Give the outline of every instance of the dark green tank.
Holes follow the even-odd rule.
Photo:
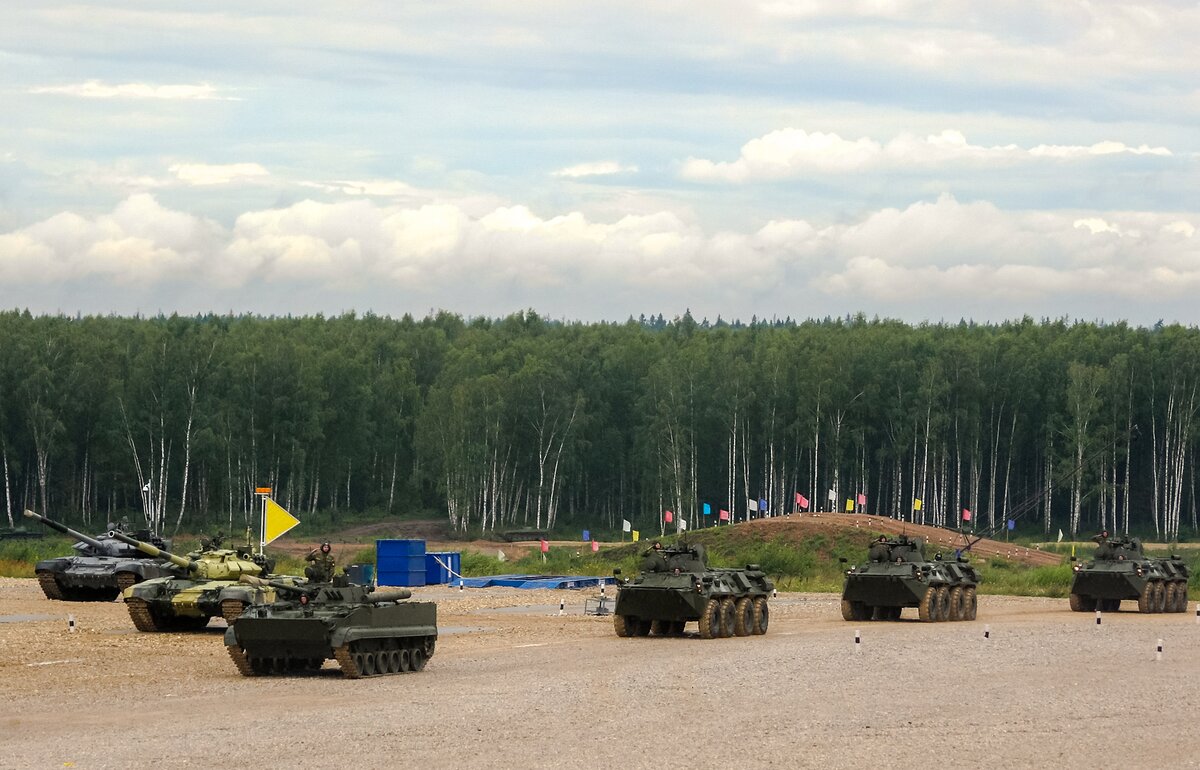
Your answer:
[[[335,659],[347,679],[421,671],[435,651],[437,636],[436,604],[432,602],[409,602],[411,590],[374,591],[368,586],[352,584],[345,575],[337,575],[332,582],[294,585],[244,576],[241,583],[276,589],[281,597],[275,602],[251,606],[226,630],[225,643],[231,659],[244,676],[311,672],[320,669],[326,659]]]
[[[27,509],[24,515],[75,539],[74,555],[41,560],[34,565],[35,574],[46,597],[53,600],[74,601],[112,601],[125,589],[145,580],[170,575],[172,571],[169,565],[124,543],[108,534],[92,537]],[[147,530],[136,534],[163,548],[169,547],[165,541],[153,536]]]
[[[1189,569],[1179,557],[1159,558],[1146,557],[1140,539],[1122,535],[1110,537],[1105,532],[1092,538],[1098,543],[1092,561],[1074,563],[1069,602],[1072,611],[1088,612],[1098,610],[1110,612],[1119,610],[1122,600],[1136,600],[1140,612],[1185,612],[1188,602]]]
[[[847,569],[841,605],[842,615],[846,621],[881,620],[899,620],[905,607],[916,607],[921,621],[975,620],[977,612],[976,590],[981,578],[963,555],[944,560],[940,553],[931,561],[926,559],[923,540],[902,535],[892,540],[882,536],[870,546],[867,563]]]
[[[749,565],[744,569],[708,568],[703,545],[681,545],[675,547],[653,548],[643,554],[639,575],[632,579],[618,580],[618,591],[613,613],[616,634],[622,637],[656,635],[678,636],[684,634],[687,623],[696,621],[701,638],[759,635],[766,633],[769,622],[768,598],[775,587],[758,565]]]

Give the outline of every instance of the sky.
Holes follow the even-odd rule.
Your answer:
[[[64,314],[204,313],[425,315],[438,311],[495,318],[530,308],[552,319],[594,321],[690,311],[697,320],[840,316],[857,313],[916,322],[999,321],[1024,317],[1149,324],[1200,320],[1200,3],[1192,2],[873,0],[442,2],[20,2],[0,2],[0,308]]]

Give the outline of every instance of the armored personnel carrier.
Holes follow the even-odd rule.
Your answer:
[[[250,606],[226,631],[225,641],[230,657],[243,676],[308,672],[320,669],[326,659],[335,659],[347,679],[420,671],[434,653],[437,635],[435,602],[408,602],[411,590],[374,591],[368,586],[354,585],[344,574],[335,576],[332,582],[295,585],[243,576],[241,584],[277,591],[281,597],[275,603]]]
[[[939,553],[932,561],[926,559],[923,540],[902,535],[891,540],[881,535],[868,550],[868,562],[847,570],[841,605],[843,619],[848,621],[879,620],[899,620],[904,607],[916,607],[921,622],[975,620],[977,612],[976,590],[981,577],[963,555],[944,560]]]
[[[1074,564],[1069,600],[1070,610],[1082,612],[1099,610],[1109,612],[1118,611],[1123,600],[1136,600],[1139,612],[1185,612],[1188,602],[1189,568],[1179,557],[1153,558],[1145,556],[1140,539],[1123,536],[1109,537],[1105,532],[1093,538],[1098,545],[1091,561]]]
[[[734,636],[760,635],[766,633],[769,622],[768,597],[775,587],[757,565],[749,565],[744,569],[708,568],[703,545],[680,545],[676,547],[655,547],[643,554],[639,576],[622,580],[618,569],[618,593],[613,611],[616,634],[621,637],[656,635],[682,636],[688,622],[697,621],[700,636],[705,639]]]
[[[172,570],[166,563],[149,556],[109,535],[94,538],[27,509],[24,515],[77,540],[75,555],[41,560],[35,564],[35,574],[44,593],[48,599],[70,601],[112,601],[125,589],[144,580],[172,574]],[[137,534],[150,540],[158,546],[167,547],[161,539],[153,538],[147,530]]]
[[[183,557],[115,531],[109,535],[149,555],[166,560],[175,567],[176,574],[144,581],[125,589],[123,595],[129,614],[139,631],[196,630],[205,627],[212,617],[222,617],[231,624],[249,605],[275,601],[275,588],[238,583],[238,578],[243,575],[257,576],[269,573],[272,564],[261,554],[251,554],[247,549],[217,549],[193,552]]]

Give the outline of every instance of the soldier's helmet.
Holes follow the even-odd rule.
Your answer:
[[[331,544],[327,541],[321,543],[320,549],[322,552],[328,554],[331,550]]]

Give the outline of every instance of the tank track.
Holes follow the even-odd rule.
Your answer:
[[[258,676],[258,672],[254,670],[248,658],[240,647],[234,645],[225,647],[230,657],[242,676],[251,677]]]
[[[351,679],[422,671],[433,653],[436,645],[436,637],[409,637],[399,640],[400,647],[375,650],[357,649],[354,643],[334,649],[334,656],[344,676]]]
[[[245,609],[246,604],[239,600],[233,599],[226,599],[221,601],[220,607],[222,616],[228,625],[232,625],[241,615]]]
[[[150,632],[155,632],[163,630],[153,616],[146,601],[135,597],[131,597],[126,600],[127,609],[135,626],[139,631]]]
[[[118,572],[115,576],[116,581],[119,591],[123,593],[126,590],[134,585],[138,582],[138,577],[134,573],[128,572]]]
[[[56,581],[52,573],[43,571],[37,573],[37,578],[42,589],[47,598],[53,600],[64,600],[65,598],[60,587]]]

